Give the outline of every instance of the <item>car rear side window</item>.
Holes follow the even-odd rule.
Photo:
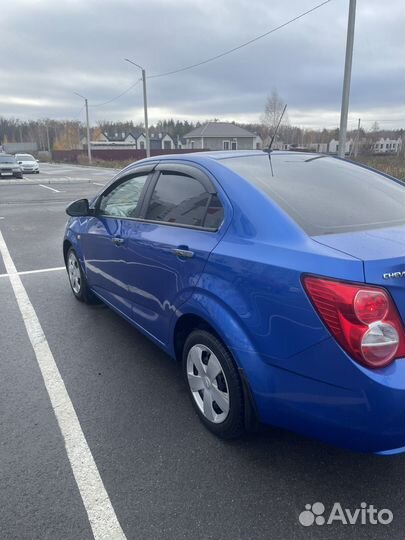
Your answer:
[[[272,152],[273,177],[268,154],[221,159],[221,163],[256,186],[273,200],[310,235],[320,235],[393,226],[405,224],[405,185],[376,172],[349,162],[332,157],[319,155],[286,153],[280,154]]]
[[[211,198],[210,202],[208,206],[204,225],[208,228],[218,229],[222,222],[224,218],[224,210],[219,198],[217,194],[213,194]]]
[[[105,195],[102,195],[99,210],[102,215],[118,218],[133,218],[137,216],[137,209],[142,191],[147,179],[148,175],[140,175],[128,179],[120,183]]]
[[[223,218],[223,209],[216,194],[209,193],[201,182],[194,178],[185,174],[174,172],[162,172],[159,177],[153,192],[148,208],[146,212],[145,219],[149,220],[195,227],[201,227],[215,229],[219,226]]]

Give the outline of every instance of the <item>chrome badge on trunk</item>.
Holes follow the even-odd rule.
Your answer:
[[[394,272],[384,273],[383,276],[384,279],[405,278],[405,271],[396,271],[398,272]]]

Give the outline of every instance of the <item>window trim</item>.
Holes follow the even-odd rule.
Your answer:
[[[200,226],[169,222],[152,220],[138,217],[120,217],[114,219],[119,219],[132,221],[136,221],[142,223],[146,223],[163,225],[173,227],[183,228],[195,230],[212,233],[218,232],[221,227],[223,222],[222,221],[219,228],[204,227]],[[105,217],[113,217],[111,216],[102,216]]]
[[[228,140],[224,140],[222,141],[223,143],[223,150],[225,151],[229,151],[231,148],[230,142],[232,141]],[[225,143],[228,143],[228,148],[225,148]]]
[[[208,193],[217,194],[217,190],[212,182],[204,172],[197,168],[191,165],[185,163],[181,163],[169,162],[162,161],[154,169],[156,172],[161,171],[178,173],[190,176],[201,183],[204,187]]]

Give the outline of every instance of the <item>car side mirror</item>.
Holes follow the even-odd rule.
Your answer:
[[[66,212],[69,216],[74,217],[84,217],[92,215],[92,212],[89,207],[89,203],[88,199],[80,199],[73,202],[66,208]]]
[[[22,161],[18,161],[18,164],[22,164]]]

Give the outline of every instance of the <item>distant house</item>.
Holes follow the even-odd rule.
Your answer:
[[[314,143],[310,143],[302,145],[301,149],[310,152],[323,153],[327,153],[330,151],[329,148],[329,143],[313,142]],[[336,153],[336,147],[338,144],[337,140],[337,145],[333,144],[332,146],[333,150],[333,153]]]
[[[322,143],[316,143],[316,152],[321,153],[328,153],[329,149],[329,144],[324,142],[320,142]]]
[[[373,142],[372,151],[375,154],[393,154],[397,153],[401,150],[402,144],[401,138],[396,139],[392,139],[386,138],[381,137],[379,140],[374,143]]]
[[[282,140],[277,137],[276,137],[273,142],[272,145],[272,150],[286,150],[288,149],[288,145],[285,144]],[[270,144],[271,140],[270,138],[268,141],[268,144],[266,141],[266,148],[264,149],[267,149]]]
[[[184,136],[186,143],[186,147],[189,149],[226,150],[249,150],[256,149],[257,135],[232,123],[222,122],[209,122],[197,128],[196,128]]]
[[[136,148],[136,143],[134,138],[130,134],[123,132],[120,133],[116,132],[112,133],[102,132],[98,132],[91,140],[91,147],[95,149],[121,149]],[[87,145],[87,137],[83,136],[81,139],[81,143],[83,147]]]
[[[97,134],[95,138],[94,136],[94,142],[107,142],[109,141],[108,136],[104,133],[101,132]]]
[[[261,136],[257,134],[255,136],[254,144],[254,148],[257,149],[262,149],[263,147],[263,140]]]
[[[329,142],[329,153],[333,154],[337,154],[339,150],[339,141],[334,139],[333,139]],[[353,139],[350,139],[346,141],[345,146],[345,154],[349,154],[352,152],[353,146]]]
[[[165,150],[172,150],[176,148],[175,142],[171,135],[167,133],[160,133],[156,134],[152,133],[150,137],[151,150],[153,148]]]
[[[185,138],[181,137],[178,136],[176,142],[176,148],[179,149],[183,149],[187,148],[187,142]]]
[[[144,132],[140,130],[133,130],[128,132],[100,133],[91,141],[91,145],[93,148],[104,149],[137,149],[146,150],[146,136]],[[155,133],[151,132],[149,135],[150,141],[150,149],[161,150],[172,150],[176,148],[175,140],[167,133]],[[86,145],[88,140],[84,136],[81,140],[82,145]]]

